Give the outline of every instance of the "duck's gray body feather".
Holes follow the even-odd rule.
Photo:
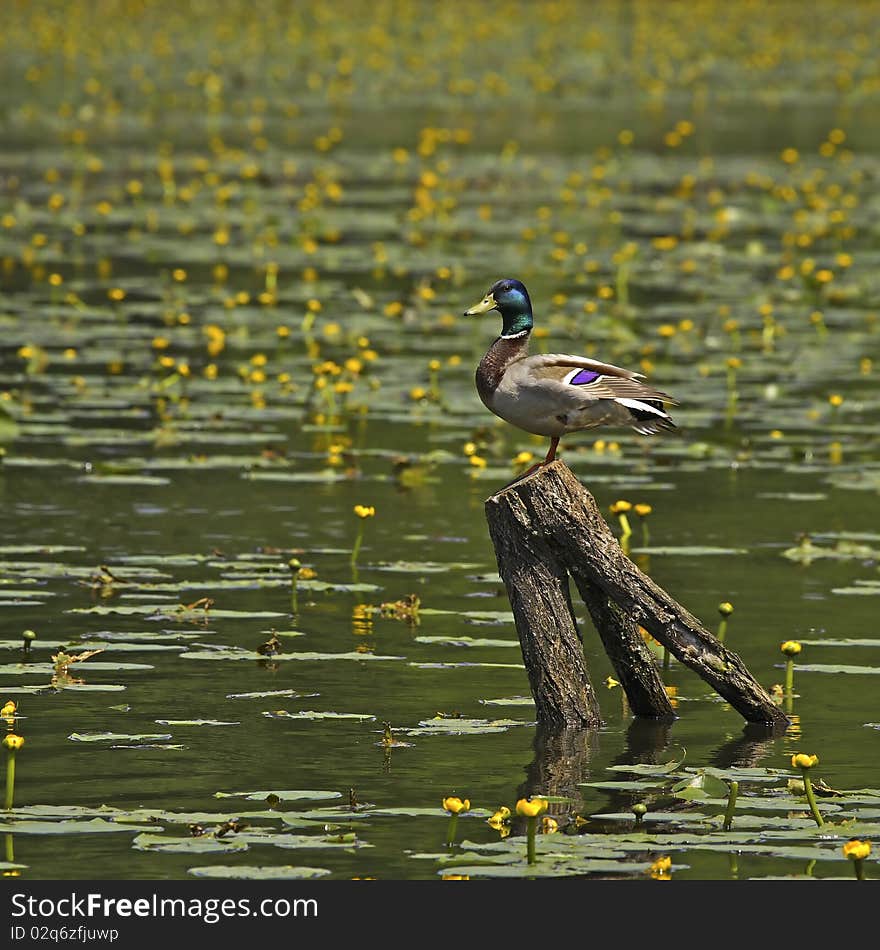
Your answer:
[[[640,381],[641,374],[583,357],[561,354],[528,355],[528,332],[513,338],[498,337],[477,368],[476,379],[478,392],[483,403],[496,415],[524,431],[556,439],[569,432],[605,425],[628,426],[644,434],[650,434],[665,428],[674,428],[674,424],[663,408],[663,403],[675,403],[668,395]]]

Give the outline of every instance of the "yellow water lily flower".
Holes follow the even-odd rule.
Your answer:
[[[501,831],[509,820],[511,815],[510,809],[506,806],[501,806],[491,817],[487,819],[487,823],[496,831]]]
[[[790,760],[793,767],[804,769],[810,769],[819,764],[819,759],[817,755],[809,755],[801,753],[795,753]]]
[[[649,872],[652,878],[658,880],[670,880],[672,863],[670,856],[662,856],[652,863],[649,869]]]
[[[733,605],[729,602],[723,602],[718,605],[719,613],[725,618],[733,613],[734,609]]]
[[[541,830],[543,834],[552,834],[558,832],[559,828],[558,823],[554,818],[545,815],[542,819]]]
[[[863,841],[856,839],[852,839],[844,844],[842,848],[843,855],[849,859],[858,861],[863,860],[869,856],[871,852],[871,843],[868,841]]]
[[[1,741],[4,748],[11,752],[19,751],[23,746],[25,742],[24,738],[18,735],[10,733]]]
[[[0,711],[0,717],[9,718],[15,715],[17,708],[16,702],[11,700],[6,702]]]
[[[456,797],[447,797],[442,800],[442,807],[448,812],[453,815],[457,815],[470,810],[470,801],[467,799],[463,799]]]
[[[548,807],[548,803],[546,799],[538,797],[530,799],[521,799],[516,802],[516,813],[521,816],[528,817],[536,817],[544,813]]]
[[[364,519],[370,518],[375,516],[376,510],[374,506],[367,506],[358,504],[354,506],[353,510],[357,517]]]
[[[787,640],[780,645],[780,649],[783,654],[789,657],[793,657],[799,654],[802,650],[802,645],[797,641],[791,640]]]

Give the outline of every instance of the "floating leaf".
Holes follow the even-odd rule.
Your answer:
[[[814,664],[795,664],[794,669],[800,672],[834,673],[847,674],[880,674],[880,667],[852,665]]]
[[[88,660],[85,664],[76,664],[76,670],[90,673],[100,671],[129,671],[152,670],[153,666],[144,664]],[[18,663],[16,664],[0,664],[0,675],[51,675],[56,671],[53,663]]]
[[[140,828],[141,833],[132,840],[132,847],[137,850],[145,851],[179,853],[236,852],[248,850],[248,844],[233,834],[217,837],[210,833],[194,837],[175,837],[142,832]]]
[[[671,791],[675,796],[686,800],[705,799],[718,799],[728,794],[728,787],[724,781],[707,771],[700,771],[691,777],[682,780],[673,785]]]
[[[217,865],[211,866],[189,868],[187,873],[197,878],[212,879],[245,880],[298,880],[313,879],[325,876],[331,873],[328,869],[302,866],[276,866],[264,867],[243,865],[239,866],[227,866]]]
[[[187,652],[180,654],[181,658],[203,660],[252,660],[277,662],[282,661],[319,661],[342,660],[373,661],[383,661],[402,660],[406,658],[399,656],[391,656],[367,653],[360,653],[355,651],[344,653],[324,653],[314,652],[278,653],[267,657],[254,651],[225,649],[219,649],[208,652]]]
[[[642,780],[622,781],[617,782],[611,781],[600,781],[594,782],[578,783],[578,787],[589,788],[604,791],[618,791],[635,793],[654,789],[663,784],[663,779],[661,775],[657,781]]]
[[[685,753],[682,749],[681,757],[661,764],[644,763],[628,764],[619,764],[606,767],[613,771],[620,771],[643,775],[663,775],[671,773],[677,770],[683,764],[685,757]]]
[[[451,646],[470,647],[520,647],[519,640],[484,639],[465,637],[418,636],[414,638],[416,642],[431,644],[439,644]]]
[[[343,794],[335,791],[317,790],[271,790],[264,791],[216,792],[213,797],[220,799],[229,798],[241,798],[251,801],[264,801],[268,798],[273,796],[283,801],[316,800],[327,800],[341,798]]]
[[[280,719],[313,720],[342,719],[362,721],[372,721],[377,718],[373,715],[369,714],[347,713],[341,713],[329,711],[317,712],[319,711],[303,711],[289,712],[285,710],[279,710],[275,711],[266,711],[261,714],[267,718]]]
[[[512,697],[493,699],[479,699],[480,704],[492,706],[524,706],[535,707],[534,699],[530,696],[514,696]]]
[[[224,721],[208,719],[171,720],[158,719],[154,721],[159,725],[174,726],[238,726],[241,722],[233,721]]]
[[[301,698],[312,698],[321,694],[315,693],[300,693],[293,689],[279,689],[281,690],[258,691],[254,692],[227,694],[226,699],[258,699],[276,697]]]
[[[237,839],[245,842],[249,845],[267,845],[288,849],[316,849],[345,850],[372,847],[367,843],[359,840],[354,832],[345,832],[337,834],[310,835],[281,832],[255,831],[248,830],[236,835]]]
[[[523,721],[507,719],[489,720],[446,717],[427,720],[421,720],[418,727],[411,728],[404,730],[404,735],[411,737],[442,734],[449,735],[464,735],[487,734],[503,732],[512,727],[530,725],[534,724]]]
[[[252,618],[256,619],[285,617],[285,614],[273,611],[255,611],[220,609],[211,608],[207,611],[200,608],[182,610],[180,605],[172,605],[163,603],[137,606],[109,605],[99,605],[87,608],[70,608],[65,613],[78,614],[136,616],[143,616],[158,619],[174,620],[183,619],[211,620],[235,618],[239,619]]]
[[[72,820],[50,821],[22,820],[0,821],[0,832],[7,832],[23,834],[45,835],[140,832],[142,828],[136,825],[127,825],[97,817],[90,820]]]
[[[73,741],[90,743],[105,742],[155,742],[168,740],[172,739],[172,734],[126,734],[109,732],[93,733],[80,733],[74,732],[67,737]]]
[[[633,554],[685,556],[692,557],[734,555],[748,554],[748,549],[722,547],[704,546],[690,545],[692,546],[655,546],[633,548]]]

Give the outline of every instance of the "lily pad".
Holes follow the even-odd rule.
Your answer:
[[[418,727],[411,728],[404,730],[404,735],[411,737],[443,734],[448,735],[464,735],[491,734],[507,731],[510,727],[534,725],[525,721],[506,719],[490,720],[443,717],[427,720],[421,720]]]
[[[187,873],[197,878],[221,880],[300,880],[315,879],[328,875],[332,872],[327,869],[314,867],[285,865],[281,866],[228,866],[217,865],[211,866],[188,868]]]
[[[685,757],[684,751],[680,756],[682,757],[658,764],[648,763],[618,764],[606,767],[612,771],[617,771],[628,772],[641,775],[667,775],[677,770],[683,764]]]
[[[67,737],[73,741],[89,743],[108,742],[155,742],[171,740],[172,734],[126,734],[109,732],[95,733],[80,733],[74,732]]]
[[[687,800],[708,799],[719,798],[728,794],[728,787],[723,780],[706,771],[699,771],[694,775],[684,779],[672,786],[671,791],[676,797]]]
[[[135,850],[158,852],[184,853],[231,852],[244,851],[248,849],[248,844],[236,835],[230,834],[219,838],[210,833],[194,837],[176,837],[143,832],[141,828],[140,833],[133,839],[132,846]]]
[[[312,698],[321,694],[315,693],[300,693],[293,689],[282,689],[278,690],[258,691],[254,692],[227,694],[226,699],[257,699],[277,697],[300,698]]]
[[[514,696],[512,697],[504,697],[496,699],[480,699],[479,703],[484,705],[495,706],[524,706],[535,707],[534,699],[530,696]]]
[[[342,713],[330,711],[303,711],[289,712],[285,710],[266,711],[261,714],[267,718],[278,719],[315,720],[340,719],[363,721],[373,721],[377,718],[372,714]]]
[[[265,656],[254,651],[226,649],[218,649],[204,652],[187,652],[180,654],[181,658],[203,660],[252,660],[277,662],[282,661],[326,661],[337,660],[382,661],[402,660],[406,657],[355,652],[337,653],[303,652],[293,653],[281,653]]]
[[[270,790],[268,791],[254,791],[220,792],[215,793],[214,797],[219,799],[232,798],[242,798],[249,801],[264,801],[270,797],[275,797],[283,801],[295,801],[308,800],[315,801],[337,799],[342,797],[342,793],[334,791],[320,790]]]
[[[830,664],[795,664],[794,669],[799,672],[835,673],[844,674],[880,674],[880,667],[854,665]]]
[[[50,821],[24,820],[0,821],[0,832],[7,833],[42,835],[82,834],[139,832],[143,829],[137,825],[129,825],[96,817],[90,820],[72,820]]]
[[[431,644],[466,647],[520,647],[519,640],[478,638],[462,637],[422,636],[418,636],[414,638],[416,642]]]
[[[208,719],[174,720],[167,720],[162,719],[154,721],[158,724],[169,726],[238,726],[241,722],[233,721],[224,721]]]

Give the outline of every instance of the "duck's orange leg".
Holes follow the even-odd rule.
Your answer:
[[[560,437],[551,437],[551,443],[544,461],[544,465],[548,464],[554,461],[556,457],[556,452],[560,441]]]
[[[536,463],[523,472],[512,481],[505,488],[509,487],[530,475],[544,466],[556,460],[556,452],[560,440],[559,437],[552,437],[550,447],[543,461]]]

